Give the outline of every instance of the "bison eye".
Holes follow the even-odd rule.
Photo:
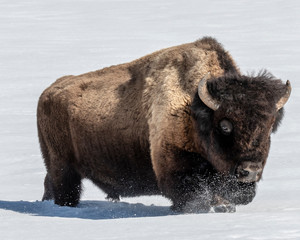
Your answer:
[[[233,129],[233,125],[232,124],[229,120],[225,119],[224,119],[222,120],[221,120],[219,124],[221,132],[222,132],[222,134],[226,135],[230,135]]]

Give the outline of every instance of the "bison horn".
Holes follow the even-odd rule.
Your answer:
[[[284,96],[280,98],[280,100],[276,103],[276,107],[277,111],[281,109],[285,104],[288,100],[290,96],[291,92],[291,87],[290,82],[291,81],[287,80],[286,85],[286,92]]]
[[[220,103],[219,103],[215,100],[212,97],[208,91],[207,86],[207,79],[210,73],[209,73],[206,75],[200,81],[198,87],[198,94],[200,98],[205,105],[211,109],[215,111],[220,107]]]

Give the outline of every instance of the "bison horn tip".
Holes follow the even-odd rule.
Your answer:
[[[200,81],[198,87],[198,94],[200,98],[205,105],[211,109],[215,111],[220,107],[220,104],[214,99],[213,98],[208,91],[207,86],[207,80],[210,75],[210,73],[207,73]]]
[[[290,81],[288,80],[287,79],[286,86],[286,92],[284,96],[280,98],[281,99],[277,102],[276,107],[277,111],[279,110],[285,105],[289,98],[291,93],[292,88],[291,87]]]

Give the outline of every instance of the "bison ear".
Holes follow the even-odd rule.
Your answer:
[[[289,98],[291,93],[291,85],[289,80],[287,80],[286,85],[286,92],[284,96],[280,98],[278,102],[276,104],[276,108],[278,112],[284,105],[285,105]]]
[[[207,86],[207,80],[210,75],[210,73],[207,73],[200,81],[198,85],[198,94],[200,98],[205,105],[211,109],[215,111],[220,107],[220,103],[212,97],[208,91]]]

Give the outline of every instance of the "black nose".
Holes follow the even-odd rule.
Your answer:
[[[243,169],[239,169],[241,170],[237,171],[237,175],[239,175],[241,177],[246,177],[250,174],[249,171]]]
[[[243,162],[236,168],[235,175],[239,181],[244,182],[254,182],[259,181],[260,178],[262,173],[263,168],[261,163],[255,163],[248,161],[244,161],[246,162]]]

